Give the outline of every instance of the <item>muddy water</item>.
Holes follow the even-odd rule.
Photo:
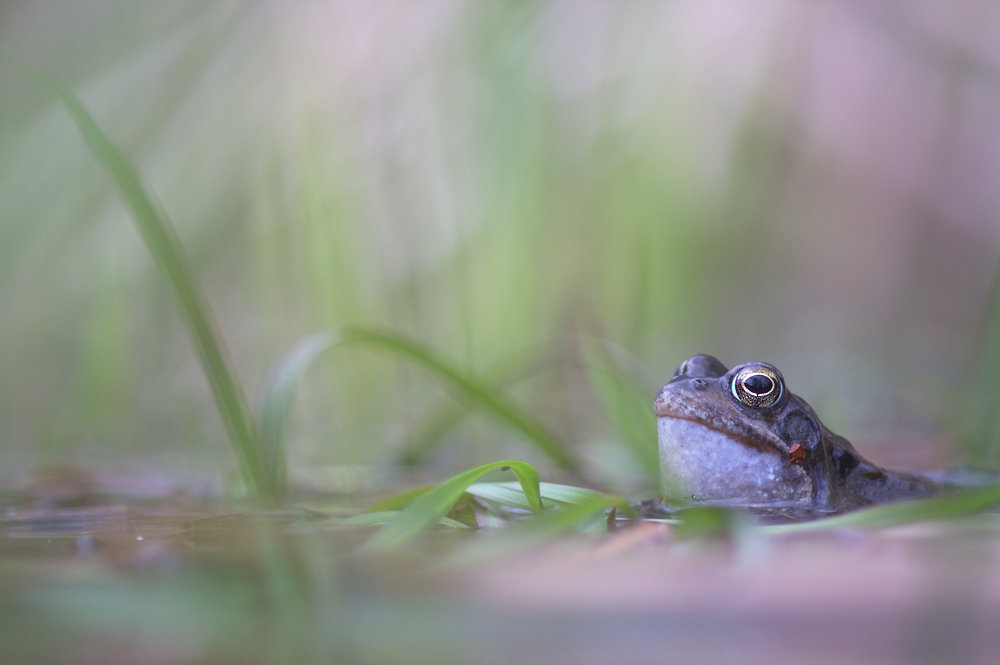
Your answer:
[[[483,534],[435,533],[419,545],[385,558],[354,554],[371,530],[336,526],[343,505],[310,503],[311,507],[264,511],[188,497],[88,501],[85,506],[43,505],[21,496],[5,498],[0,523],[0,637],[4,662],[268,663],[272,662],[439,663],[595,663],[728,662],[751,663],[996,663],[1000,648],[1000,521],[996,515],[877,531],[839,531],[770,535],[752,527],[723,538],[678,541],[669,525],[647,522],[604,535],[564,537],[525,549],[505,547],[502,533],[494,533],[496,548],[482,547]]]

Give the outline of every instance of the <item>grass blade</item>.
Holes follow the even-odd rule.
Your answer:
[[[498,557],[506,556],[551,542],[553,538],[568,531],[597,532],[606,532],[606,510],[615,507],[621,514],[632,515],[631,505],[620,497],[596,493],[580,503],[551,510],[529,522],[515,523],[485,538],[472,540],[448,555],[442,563],[448,566],[480,566],[485,562]]]
[[[500,482],[496,483],[476,483],[470,486],[466,492],[481,498],[522,509],[531,509],[528,501],[519,484],[515,482]],[[544,505],[546,501],[562,505],[578,505],[603,495],[593,490],[565,485],[542,482],[540,486],[540,494]]]
[[[768,532],[775,533],[822,529],[871,529],[891,527],[922,521],[958,517],[983,511],[1000,504],[1000,484],[947,496],[913,500],[887,504],[864,509],[825,519],[794,524],[759,527]]]
[[[273,451],[273,456],[280,457],[284,430],[288,420],[299,380],[315,359],[325,351],[344,344],[363,344],[384,349],[412,360],[430,371],[473,403],[520,432],[531,442],[562,468],[576,472],[579,465],[562,443],[537,421],[503,396],[470,374],[463,371],[420,342],[398,334],[367,327],[343,327],[320,332],[303,339],[275,364],[259,402],[260,428],[263,433],[266,449]]]
[[[446,399],[441,405],[431,410],[421,423],[410,432],[402,446],[401,463],[408,466],[418,466],[469,413],[468,405],[451,399]],[[483,388],[494,394],[505,391],[514,385],[535,376],[544,368],[544,364],[540,358],[526,357],[523,353],[514,358],[503,358],[495,369],[485,373],[488,383],[483,383]]]
[[[582,347],[587,361],[585,365],[590,383],[601,404],[607,418],[616,428],[622,441],[636,460],[652,486],[659,487],[661,481],[655,416],[652,411],[650,400],[645,397],[600,342],[594,341]]]
[[[365,513],[374,512],[400,510],[436,487],[435,485],[427,485],[409,489],[389,497],[371,506],[364,511]]]
[[[55,82],[23,65],[7,55],[0,54],[6,60],[23,72],[56,98],[68,112],[87,146],[110,177],[156,263],[168,280],[180,302],[182,313],[191,334],[194,348],[209,383],[226,432],[241,461],[249,486],[261,497],[274,498],[279,490],[279,483],[266,470],[262,452],[246,398],[223,347],[222,338],[211,316],[207,301],[199,286],[193,269],[172,226],[147,193],[136,169],[100,128],[76,96]]]
[[[440,521],[454,505],[470,485],[487,473],[499,469],[509,469],[515,473],[533,512],[537,515],[542,511],[538,474],[532,466],[524,462],[510,460],[491,463],[469,470],[454,476],[417,499],[401,511],[399,515],[377,533],[362,547],[362,551],[384,551],[398,547],[424,533]]]
[[[514,482],[473,483],[466,488],[465,493],[505,505],[525,510],[531,510],[531,505],[520,483]],[[589,489],[551,483],[542,482],[538,484],[543,507],[548,509],[552,504],[563,505],[576,505],[602,495],[600,493]],[[434,485],[416,487],[391,496],[366,509],[364,513],[398,510],[405,507],[437,486]]]
[[[469,413],[468,404],[451,399],[446,399],[438,406],[430,410],[424,419],[407,436],[403,444],[399,462],[408,466],[415,466],[423,462],[443,441],[450,431],[460,423]],[[570,361],[570,356],[565,355],[553,357],[550,347],[544,354],[538,347],[526,351],[522,350],[499,360],[492,368],[486,370],[479,378],[486,381],[484,388],[495,394],[505,392],[514,386],[534,378],[553,365]],[[577,360],[574,353],[571,360]]]
[[[604,496],[599,492],[590,489],[553,483],[541,483],[540,489],[542,498],[561,503],[573,505],[579,505],[594,500],[598,497]]]
[[[523,492],[519,491],[519,485],[514,483],[515,487],[511,487],[506,483],[474,483],[465,490],[467,494],[506,506],[525,510],[530,509],[527,499]],[[543,506],[548,509],[552,504],[546,503],[543,498]]]
[[[962,397],[962,425],[960,430],[967,452],[976,465],[995,469],[1000,467],[1000,261],[994,269],[989,298],[986,303],[985,314],[979,333],[981,351],[976,365],[977,372],[968,383],[969,389]]]
[[[285,474],[286,455],[283,438],[288,419],[301,376],[310,368],[316,358],[339,341],[336,337],[328,333],[318,333],[300,340],[281,360],[272,367],[261,391],[257,406],[258,421],[257,426],[259,432],[265,468],[279,483],[279,488],[283,489]]]
[[[676,513],[675,528],[672,533],[672,538],[677,541],[729,537],[745,530],[750,521],[749,516],[739,509],[706,505],[687,508],[681,510]]]

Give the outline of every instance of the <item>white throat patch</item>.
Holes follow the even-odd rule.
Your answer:
[[[802,467],[789,463],[780,453],[756,450],[712,429],[688,420],[668,417],[658,417],[659,454],[661,473],[666,497],[680,496],[701,501],[749,506],[810,506],[812,499],[812,480]]]

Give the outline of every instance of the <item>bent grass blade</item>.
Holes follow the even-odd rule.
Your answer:
[[[401,447],[399,462],[407,466],[418,466],[441,444],[449,432],[471,413],[466,402],[446,398],[436,407],[431,409],[420,423],[408,434]],[[560,361],[558,357],[551,354],[552,345],[547,345],[550,351],[542,351],[541,346],[516,352],[501,359],[477,377],[484,389],[494,394],[502,394],[517,385],[535,378]]]
[[[21,71],[56,98],[68,112],[88,148],[108,174],[157,265],[172,286],[191,334],[194,349],[208,381],[227,434],[238,456],[249,486],[262,498],[273,499],[279,495],[281,484],[273,472],[268,471],[247,400],[224,348],[223,342],[193,269],[171,224],[149,196],[138,172],[125,155],[110,140],[76,96],[50,79],[27,67],[8,55],[0,53],[1,57]]]
[[[410,432],[403,443],[400,458],[401,463],[408,466],[416,466],[423,462],[443,441],[448,433],[457,426],[470,413],[467,404],[451,399],[447,399],[428,414],[421,423]],[[487,371],[484,378],[489,382],[483,384],[483,388],[495,394],[506,390],[515,384],[520,382],[537,374],[541,368],[541,361],[537,359],[526,362],[506,358],[500,362],[501,371]]]
[[[276,478],[285,479],[285,461],[286,457],[283,439],[283,435],[300,378],[309,368],[319,355],[337,343],[325,333],[318,333],[299,341],[281,360],[272,367],[261,391],[257,406],[257,429],[259,433],[265,468]]]
[[[338,346],[348,344],[364,344],[387,350],[416,362],[465,396],[468,400],[521,433],[560,467],[574,472],[578,470],[577,462],[564,445],[542,425],[516,405],[468,373],[461,370],[420,342],[398,334],[367,327],[343,327],[316,333],[300,341],[281,359],[273,366],[258,403],[260,418],[259,426],[268,458],[281,459],[285,428],[290,415],[297,387],[302,375],[323,352]]]
[[[421,496],[407,506],[391,521],[362,546],[361,552],[379,552],[396,548],[412,540],[427,531],[440,521],[456,503],[470,485],[487,473],[499,469],[509,469],[515,473],[532,511],[536,516],[542,512],[542,506],[537,471],[528,463],[512,460],[506,460],[483,465],[456,475]]]
[[[501,504],[521,509],[530,509],[530,505],[519,484],[515,482],[499,482],[495,483],[475,483],[467,488],[466,493]],[[546,502],[562,505],[579,505],[602,496],[599,492],[588,489],[559,484],[542,482],[540,486],[540,494],[544,506]]]
[[[412,488],[391,496],[365,509],[362,513],[381,512],[399,510],[406,507],[421,496],[434,489],[437,485],[426,485]]]
[[[447,567],[477,566],[494,558],[505,556],[546,544],[559,535],[573,531],[591,533],[607,531],[605,511],[614,507],[622,514],[631,516],[633,512],[629,503],[621,497],[596,493],[597,494],[578,503],[547,511],[542,515],[530,521],[513,524],[492,534],[485,538],[472,540],[452,552],[441,561],[441,565]]]

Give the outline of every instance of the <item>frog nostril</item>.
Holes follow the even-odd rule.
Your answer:
[[[703,379],[697,378],[692,381],[696,388],[700,389],[704,389],[707,385],[707,381]]]

